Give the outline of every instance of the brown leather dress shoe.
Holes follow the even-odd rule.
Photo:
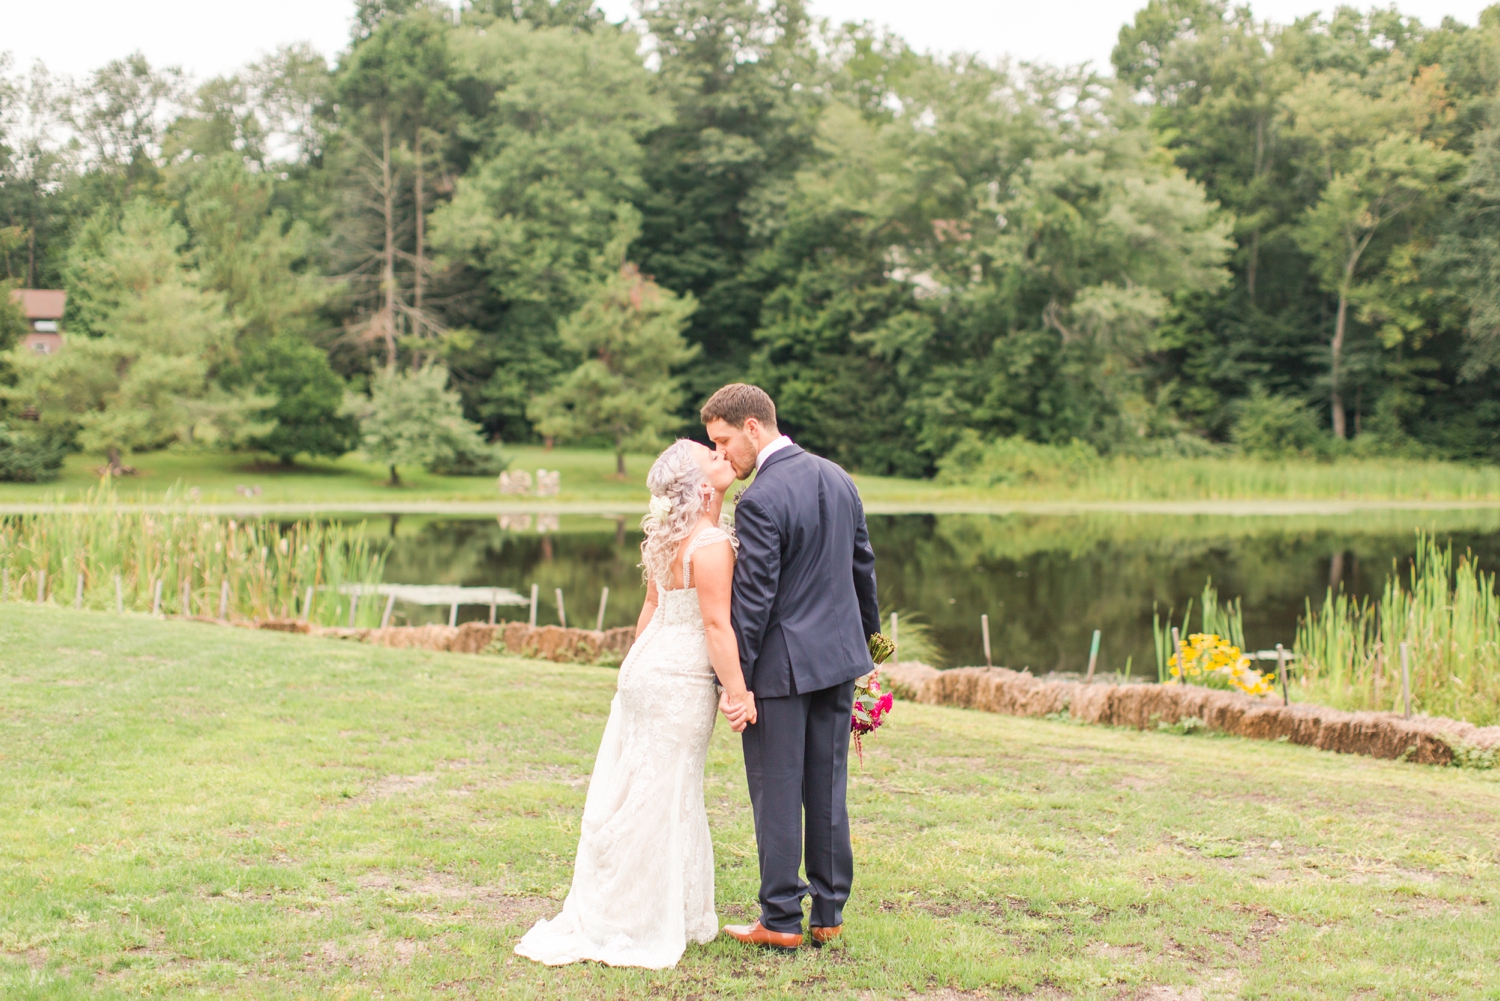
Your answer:
[[[741,942],[788,950],[794,950],[802,945],[803,937],[800,933],[787,933],[777,932],[764,928],[758,920],[750,925],[725,925],[723,932]]]
[[[810,931],[814,944],[820,946],[827,943],[840,935],[842,931],[842,924],[837,926],[823,927],[812,926]]]

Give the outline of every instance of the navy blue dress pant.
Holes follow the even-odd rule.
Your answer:
[[[842,909],[848,898],[854,873],[846,798],[850,721],[854,685],[852,681],[806,694],[757,699],[758,721],[743,732],[743,746],[749,790],[753,807],[761,880],[761,924],[772,931],[798,933],[802,931],[802,897],[811,895],[811,926],[834,927],[843,924]],[[801,879],[798,869],[805,856],[806,882]]]

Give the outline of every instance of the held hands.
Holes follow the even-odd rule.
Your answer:
[[[740,733],[749,725],[755,724],[757,717],[753,692],[746,690],[738,701],[732,699],[726,689],[720,693],[719,709],[728,721],[733,732]]]

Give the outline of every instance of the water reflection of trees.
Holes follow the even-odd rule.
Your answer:
[[[1154,673],[1150,628],[1153,605],[1180,613],[1211,576],[1223,596],[1244,596],[1246,639],[1257,647],[1291,642],[1306,597],[1318,601],[1331,581],[1359,595],[1378,591],[1395,558],[1405,562],[1414,550],[1415,519],[1409,515],[1332,519],[1133,516],[1092,517],[892,516],[870,518],[883,606],[922,612],[952,663],[982,662],[979,615],[989,614],[996,662],[1042,670],[1080,670],[1085,663],[1092,629],[1103,630],[1100,670],[1123,670],[1128,656],[1137,672]],[[1457,548],[1473,548],[1485,565],[1500,564],[1500,527],[1493,512],[1424,517],[1429,526],[1446,521]]]

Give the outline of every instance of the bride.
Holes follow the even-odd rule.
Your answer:
[[[514,949],[517,954],[553,966],[591,959],[613,965],[660,969],[675,966],[689,942],[708,943],[719,931],[714,907],[713,858],[703,792],[703,768],[717,708],[722,708],[736,733],[756,720],[753,694],[746,690],[729,615],[735,539],[718,525],[725,490],[735,481],[735,470],[724,457],[697,443],[681,439],[662,452],[647,475],[651,498],[642,550],[647,590],[635,641],[622,666],[585,803],[571,889],[559,915],[536,923]]]

